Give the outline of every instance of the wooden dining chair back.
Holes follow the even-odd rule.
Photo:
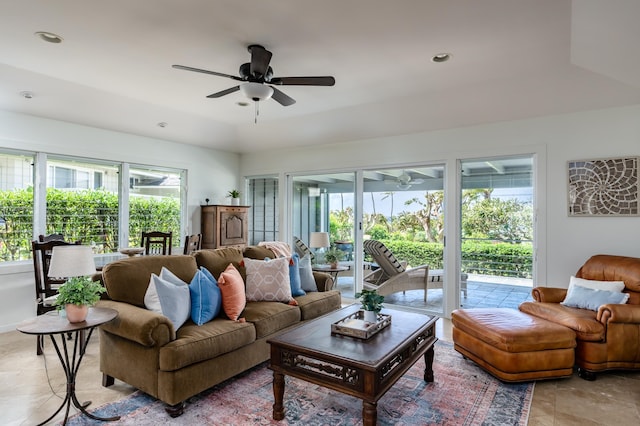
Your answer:
[[[73,242],[69,242],[61,240],[53,240],[45,242],[35,241],[32,241],[32,252],[34,268],[35,282],[36,307],[36,315],[42,315],[57,308],[53,304],[54,300],[52,298],[58,294],[58,288],[67,281],[62,278],[53,278],[48,276],[53,247],[57,246],[72,245],[80,244],[80,241]],[[37,355],[42,354],[42,349],[43,339],[39,338],[37,344]]]
[[[52,234],[46,235],[40,234],[38,240],[39,238],[39,242],[60,241],[64,241],[64,237],[63,234],[59,233],[54,233]]]
[[[202,234],[195,234],[186,236],[185,241],[183,254],[187,255],[192,253],[201,249],[202,241]]]
[[[151,232],[142,232],[141,245],[144,249],[144,255],[171,255],[172,239],[172,232],[167,232],[153,231]]]

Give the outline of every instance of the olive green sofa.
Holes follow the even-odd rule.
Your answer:
[[[342,307],[340,292],[332,289],[332,279],[328,274],[314,273],[318,292],[309,292],[303,296],[295,297],[298,306],[277,302],[248,302],[242,316],[247,322],[234,322],[223,314],[198,327],[190,319],[176,331],[166,316],[145,309],[144,298],[152,273],[159,274],[163,265],[186,282],[190,282],[198,267],[205,266],[216,278],[232,262],[244,276],[244,268],[240,266],[243,256],[254,259],[275,258],[274,253],[264,247],[248,246],[243,250],[232,248],[202,250],[187,256],[145,256],[122,259],[105,265],[102,278],[110,299],[98,301],[98,306],[111,308],[118,311],[118,317],[113,321],[100,327],[100,368],[103,375],[103,386],[111,386],[116,378],[168,404],[167,411],[174,417],[182,414],[186,399],[269,359],[270,347],[266,340],[278,333]]]

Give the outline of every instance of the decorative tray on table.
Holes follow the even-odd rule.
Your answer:
[[[364,310],[359,310],[336,322],[331,324],[331,330],[332,334],[339,334],[362,339],[368,339],[386,327],[391,324],[391,315],[377,313],[377,321],[373,323],[364,320]]]

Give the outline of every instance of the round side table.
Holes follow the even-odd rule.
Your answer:
[[[79,323],[71,323],[65,318],[59,316],[55,311],[26,320],[18,325],[17,330],[23,333],[41,336],[49,335],[65,372],[67,380],[67,389],[65,398],[59,408],[48,418],[37,426],[40,426],[48,422],[60,412],[66,404],[66,410],[63,425],[67,423],[71,402],[83,414],[93,419],[103,421],[117,421],[121,416],[106,418],[97,417],[85,410],[91,401],[80,404],[75,393],[75,381],[79,367],[85,353],[86,347],[93,332],[96,327],[112,320],[117,317],[117,311],[109,308],[90,308],[86,320]],[[72,354],[68,349],[65,335],[72,332],[75,336]],[[62,352],[55,336],[59,336],[62,344]],[[88,333],[83,332],[88,329]]]

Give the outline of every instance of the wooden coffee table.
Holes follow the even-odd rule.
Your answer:
[[[436,317],[420,314],[388,309],[381,312],[392,316],[391,324],[367,340],[331,333],[331,324],[359,310],[360,304],[354,304],[316,319],[268,340],[271,346],[270,368],[273,372],[273,390],[274,394],[273,415],[274,420],[282,420],[284,416],[283,400],[285,385],[284,375],[291,376],[363,399],[363,425],[375,425],[377,420],[377,402],[420,357],[424,355],[425,363],[424,381],[430,382],[434,380],[432,366],[434,357],[435,329]]]

